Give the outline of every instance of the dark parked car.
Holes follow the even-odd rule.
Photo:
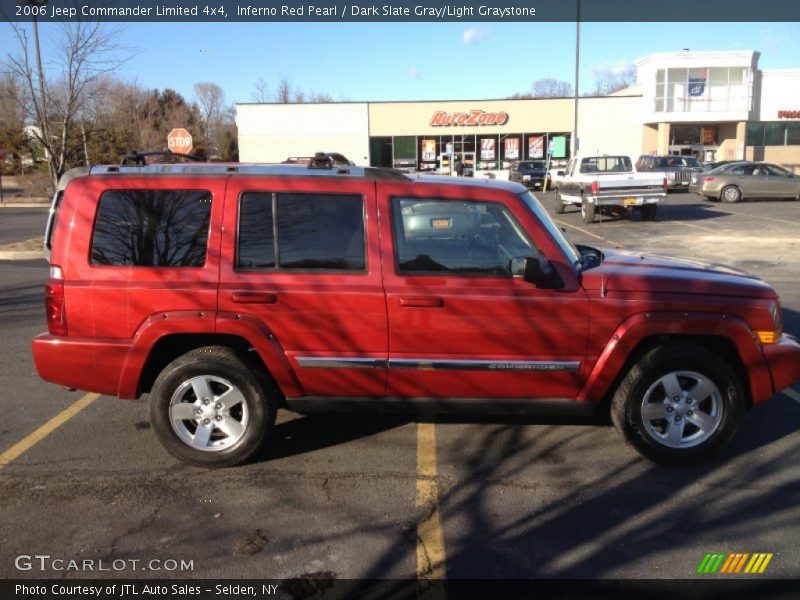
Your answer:
[[[726,165],[705,173],[694,174],[690,190],[706,197],[732,203],[737,202],[743,198],[760,198],[758,197],[800,199],[800,178],[781,166],[762,162],[754,163],[745,162]]]
[[[692,174],[701,170],[701,166],[695,157],[687,156],[661,156],[641,155],[637,161],[636,165],[637,171],[643,172],[654,171],[663,172],[667,179],[668,185],[670,190],[681,189],[688,189]]]
[[[547,176],[546,162],[543,160],[530,160],[526,161],[520,161],[512,164],[509,173],[509,180],[521,183],[527,187],[533,189],[541,189]]]

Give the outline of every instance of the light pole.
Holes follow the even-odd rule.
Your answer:
[[[36,13],[34,12],[32,20],[35,46],[35,52],[37,64],[37,70],[41,107],[41,119],[42,135],[44,140],[48,140],[48,145],[50,142],[49,122],[48,115],[47,100],[40,48],[40,42],[38,28],[38,18]],[[48,0],[25,0],[24,4],[33,7],[41,7],[47,4]],[[48,160],[51,178],[55,180],[55,171],[51,160]],[[47,146],[44,151],[48,153]]]
[[[575,156],[579,150],[578,129],[578,115],[579,93],[579,63],[580,41],[580,0],[576,0],[576,25],[575,60],[575,88],[574,106],[573,129],[571,143],[571,156]]]

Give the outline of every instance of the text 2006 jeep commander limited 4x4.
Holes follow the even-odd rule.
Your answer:
[[[610,410],[615,425],[642,455],[660,463],[685,464],[705,459],[732,438],[745,408],[765,401],[800,378],[800,343],[782,332],[780,302],[772,286],[731,268],[572,245],[560,232],[531,193],[520,184],[405,175],[391,170],[313,163],[309,165],[225,165],[201,164],[82,168],[67,172],[58,188],[45,241],[52,254],[45,302],[49,332],[32,341],[36,367],[44,380],[127,399],[150,394],[152,424],[165,449],[187,463],[209,467],[234,465],[250,457],[269,436],[278,407],[307,411],[398,409],[493,412]]]

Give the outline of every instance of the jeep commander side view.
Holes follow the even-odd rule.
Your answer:
[[[269,436],[279,407],[300,411],[387,410],[489,411],[498,413],[610,411],[614,424],[642,455],[659,463],[688,464],[708,458],[733,437],[744,409],[764,401],[800,379],[800,342],[782,331],[780,300],[772,286],[737,270],[694,262],[572,245],[523,184],[462,178],[411,176],[392,170],[312,163],[305,165],[194,164],[76,168],[68,172],[57,187],[46,235],[51,274],[45,288],[48,331],[32,341],[36,367],[44,380],[126,399],[149,393],[152,425],[165,448],[184,462],[205,467],[231,466],[250,458]]]

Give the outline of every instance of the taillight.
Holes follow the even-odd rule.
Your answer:
[[[599,190],[599,181],[596,180],[592,182],[591,187],[591,191],[593,195],[597,195]]]
[[[703,182],[706,183],[712,182],[716,179],[715,178],[714,176],[704,176],[703,178]]]
[[[50,278],[45,287],[45,296],[46,318],[50,335],[59,335],[63,336],[67,335],[67,326],[65,306],[65,297],[62,271],[60,267],[53,265],[50,268]]]
[[[666,177],[663,179],[662,186],[663,190],[666,192],[668,192],[669,187],[668,180]]]

